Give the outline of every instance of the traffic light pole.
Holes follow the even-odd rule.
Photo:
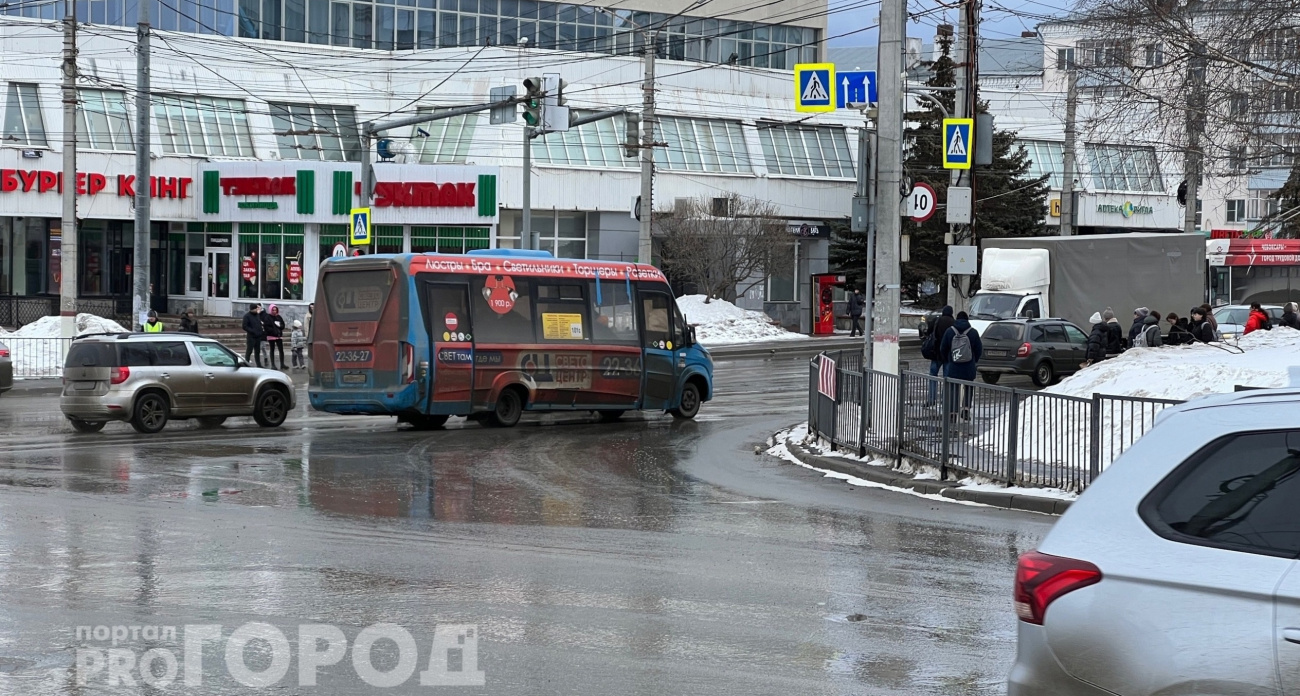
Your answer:
[[[534,129],[526,123],[523,128],[522,205],[522,217],[521,244],[532,250],[539,249],[539,236],[533,233],[531,222],[531,179],[532,175],[531,166],[531,141],[535,136]]]
[[[642,129],[640,219],[640,225],[638,241],[638,262],[648,264],[653,263],[652,254],[653,176],[654,160],[655,108],[655,68],[657,32],[647,31],[644,35],[644,71]]]

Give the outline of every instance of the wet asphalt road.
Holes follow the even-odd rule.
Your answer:
[[[285,632],[295,661],[271,694],[348,694],[380,692],[359,679],[350,658],[320,670],[317,686],[301,686],[296,662],[299,624],[334,623],[350,640],[368,624],[397,623],[412,634],[419,650],[417,674],[386,693],[596,694],[998,694],[1015,648],[1010,586],[1016,555],[1034,546],[1052,523],[1049,517],[959,505],[851,486],[754,453],[755,444],[804,416],[807,362],[780,359],[721,362],[717,370],[718,395],[693,423],[657,416],[601,425],[582,415],[530,420],[514,430],[494,430],[453,419],[446,431],[422,433],[397,429],[392,419],[325,416],[300,407],[283,429],[263,430],[240,418],[211,433],[181,422],[150,438],[115,423],[98,435],[74,435],[58,415],[56,397],[5,395],[0,406],[0,694],[248,693],[224,667],[221,643],[205,651],[201,686],[108,687],[105,672],[77,682],[76,648],[112,646],[75,638],[76,626],[222,624],[225,637],[245,622],[267,622]],[[475,624],[484,687],[419,686],[419,672],[428,668],[436,625]],[[253,641],[243,654],[251,669],[272,665],[263,641]],[[392,642],[380,641],[371,656],[379,670],[396,665]],[[153,646],[173,650],[191,670],[178,641],[158,643],[125,641],[136,655]]]

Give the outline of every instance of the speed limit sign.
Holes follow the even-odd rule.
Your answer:
[[[936,209],[937,197],[934,189],[926,183],[918,182],[913,187],[909,196],[911,219],[917,222],[923,222],[929,219],[934,213]]]

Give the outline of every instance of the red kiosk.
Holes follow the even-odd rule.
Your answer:
[[[843,286],[846,281],[845,275],[829,274],[812,274],[813,299],[812,335],[833,335],[835,328],[834,293],[833,288],[837,286]]]

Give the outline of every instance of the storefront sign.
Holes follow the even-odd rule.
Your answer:
[[[467,208],[476,206],[475,183],[447,183],[425,182],[410,183],[400,182],[378,182],[375,188],[374,207],[456,207]],[[356,194],[360,196],[360,183],[354,186]]]
[[[61,194],[63,190],[63,176],[61,172],[40,170],[0,169],[0,193],[52,193]],[[189,197],[193,179],[186,177],[151,177],[150,194],[152,198],[185,199]],[[109,177],[102,173],[88,172],[78,172],[76,178],[77,195],[96,195],[108,189]],[[136,195],[134,185],[135,175],[117,175],[114,179],[116,183],[116,195],[122,197],[132,197]]]
[[[230,235],[220,235],[208,234],[206,240],[206,246],[220,248],[230,248],[232,245],[232,239]]]
[[[1300,265],[1300,239],[1255,240],[1251,239],[1218,239],[1207,242],[1207,258],[1211,259],[1211,265],[1234,266],[1281,266]]]
[[[263,196],[296,195],[296,178],[292,177],[221,177],[218,184],[225,196]]]
[[[288,264],[286,272],[286,279],[290,285],[297,285],[301,283],[302,275],[301,263],[297,260],[291,260]]]
[[[252,258],[246,257],[241,260],[241,276],[244,281],[252,283],[256,280],[257,274],[256,263]]]
[[[790,221],[787,225],[789,232],[796,237],[805,238],[829,238],[831,235],[829,226],[819,222],[799,221]]]
[[[1141,205],[1135,206],[1131,201],[1126,201],[1121,205],[1105,204],[1097,204],[1097,213],[1120,214],[1125,218],[1129,218],[1135,215],[1149,215],[1154,213],[1153,207],[1146,205]]]

